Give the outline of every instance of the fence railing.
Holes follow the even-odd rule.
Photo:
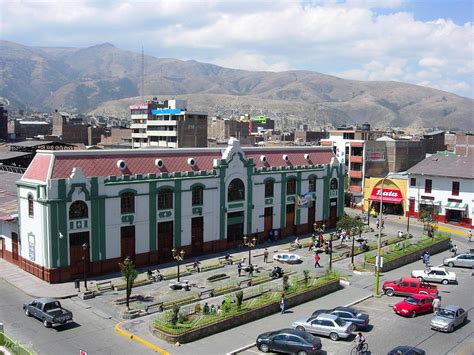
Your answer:
[[[26,169],[27,168],[19,167],[15,166],[3,165],[0,164],[0,171],[4,171],[9,172],[21,174],[25,173]]]
[[[0,346],[3,346],[9,352],[15,355],[34,355],[34,353],[29,350],[18,342],[6,335],[4,332],[0,332]]]

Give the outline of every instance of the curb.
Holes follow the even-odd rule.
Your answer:
[[[369,295],[363,297],[357,300],[346,305],[344,306],[347,307],[351,307],[368,299],[373,297],[373,294],[369,294]]]
[[[121,323],[117,323],[114,328],[116,332],[125,337],[131,340],[135,340],[136,342],[140,343],[156,352],[161,354],[164,355],[170,355],[170,353],[158,347],[143,339],[139,337],[120,328]]]

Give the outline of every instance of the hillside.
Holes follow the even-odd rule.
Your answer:
[[[156,96],[160,98],[181,97],[188,100],[190,109],[228,117],[246,113],[255,114],[265,114],[293,127],[297,123],[309,123],[311,127],[319,127],[324,123],[335,125],[368,122],[377,127],[436,127],[452,129],[474,129],[474,100],[426,87],[396,82],[365,82],[346,80],[310,71],[258,72],[230,69],[198,62],[146,56],[145,95],[149,97]],[[9,99],[13,107],[49,111],[55,109],[76,112],[106,113],[119,117],[128,117],[127,103],[142,101],[145,97],[139,97],[141,84],[141,55],[117,48],[107,43],[85,48],[50,48],[30,47],[6,41],[0,41],[0,59],[2,78],[0,85],[0,95]]]

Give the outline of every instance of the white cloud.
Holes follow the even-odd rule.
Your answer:
[[[474,45],[472,22],[460,26],[448,19],[429,21],[416,21],[413,14],[396,11],[406,0],[320,0],[229,1],[209,0],[72,1],[0,1],[2,12],[0,31],[4,39],[40,46],[86,46],[108,41],[123,49],[139,50],[143,44],[148,53],[161,57],[188,58],[241,69],[274,71],[292,69],[313,70],[359,80],[392,80],[429,83],[432,87],[451,88],[462,95],[472,95],[473,88],[466,77],[474,74]],[[386,8],[382,16],[374,9]]]

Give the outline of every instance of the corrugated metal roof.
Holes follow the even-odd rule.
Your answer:
[[[0,171],[0,218],[16,213],[18,212],[17,198],[16,181],[20,180],[22,175],[20,174],[2,171]]]
[[[408,174],[422,174],[436,176],[455,177],[471,179],[474,179],[474,156],[466,156],[437,154],[433,154],[409,169],[407,171]]]

